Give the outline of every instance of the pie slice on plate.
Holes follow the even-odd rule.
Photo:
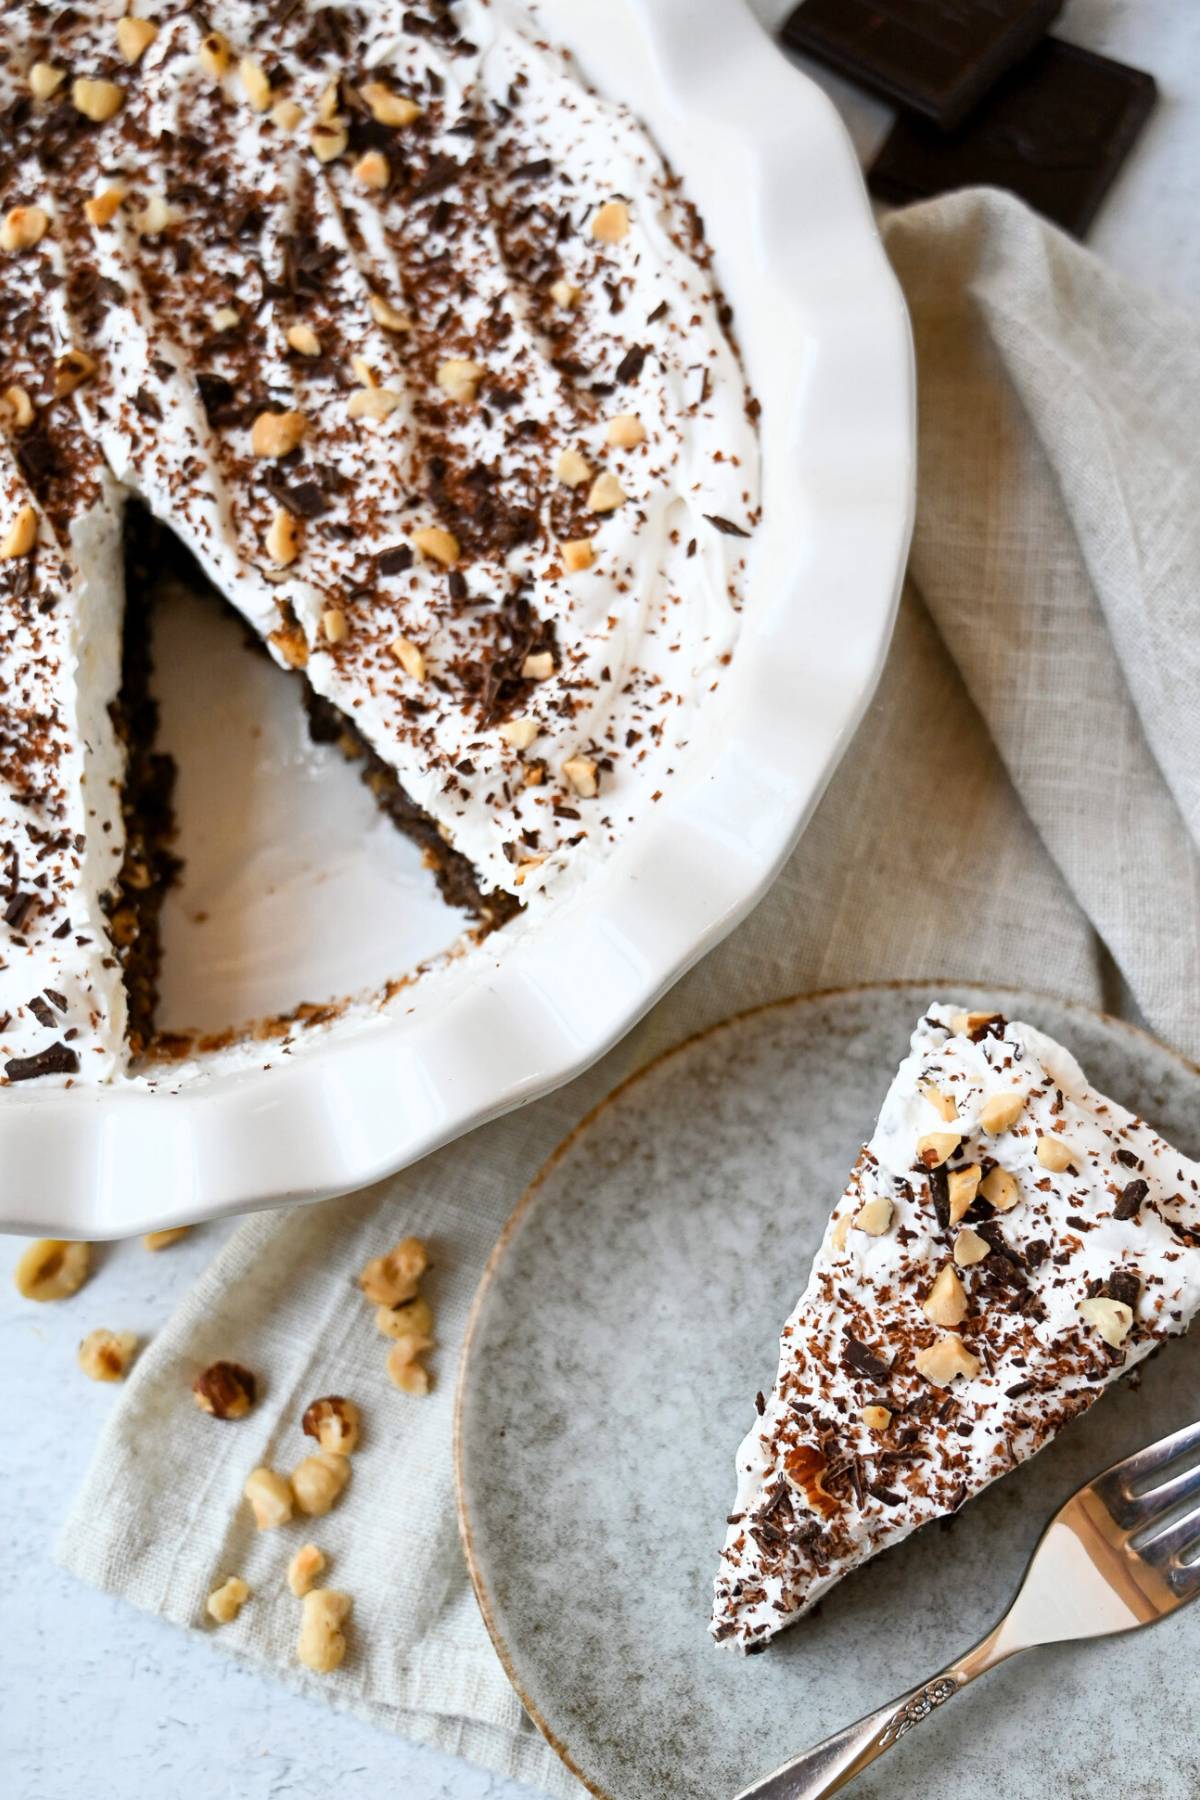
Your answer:
[[[717,1640],[755,1653],[854,1567],[964,1502],[1033,1454],[1164,1339],[1186,1330],[1200,1302],[1200,1170],[1140,1120],[1093,1090],[1070,1052],[1027,1024],[936,1004],[921,1020],[816,1256],[807,1287],[783,1329],[777,1382],[737,1455],[737,1496],[717,1577],[712,1631]]]

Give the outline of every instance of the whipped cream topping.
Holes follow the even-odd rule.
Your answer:
[[[755,420],[697,219],[643,128],[625,111],[591,93],[520,5],[472,0],[457,5],[216,0],[201,12],[162,0],[137,9],[158,31],[132,65],[117,44],[124,0],[95,0],[60,13],[36,3],[11,8],[2,26],[0,211],[36,204],[48,217],[40,242],[0,259],[0,389],[21,386],[36,410],[31,424],[7,408],[4,519],[30,498],[42,515],[33,582],[53,596],[53,626],[29,626],[39,601],[0,563],[0,603],[11,657],[43,662],[41,707],[57,720],[65,758],[97,756],[107,813],[73,821],[97,867],[120,863],[110,745],[79,736],[72,614],[89,583],[119,596],[119,567],[83,555],[128,490],[170,526],[276,655],[344,713],[488,888],[534,905],[574,881],[659,799],[736,643],[745,555],[759,505]],[[67,857],[43,867],[58,903],[24,920],[56,981],[80,922]],[[46,1047],[25,987],[0,970],[0,1064]],[[84,972],[99,1056],[79,1069],[111,1074],[121,1006]],[[96,121],[78,110],[77,76],[119,88],[118,110]],[[298,419],[295,448],[265,455],[255,427],[265,413]],[[0,831],[17,892],[31,851],[8,822]],[[56,399],[56,362],[80,350],[94,367]],[[30,91],[39,63],[64,76],[47,98]],[[85,702],[94,723],[113,696],[102,684]],[[10,803],[21,813],[30,777],[16,774]],[[87,201],[119,194],[98,217]],[[114,635],[119,598],[104,607]]]
[[[1200,1166],[1183,1157],[1144,1122],[1093,1090],[1070,1052],[1029,1025],[934,1006],[920,1022],[814,1261],[807,1287],[783,1330],[776,1386],[737,1454],[737,1496],[718,1573],[712,1630],[719,1641],[756,1651],[858,1564],[962,1503],[1037,1451],[1164,1339],[1187,1329],[1200,1303]]]

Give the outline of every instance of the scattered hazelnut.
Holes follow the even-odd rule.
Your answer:
[[[1070,1148],[1061,1138],[1054,1136],[1038,1136],[1036,1148],[1036,1157],[1041,1166],[1052,1172],[1064,1172],[1073,1162],[1073,1154]]]
[[[265,539],[265,547],[267,554],[276,566],[285,567],[295,561],[300,549],[300,533],[297,521],[286,508],[279,508],[275,513]]]
[[[529,717],[521,717],[501,724],[498,728],[498,736],[519,752],[531,746],[539,734],[540,727],[536,719]]]
[[[241,1577],[231,1576],[218,1588],[209,1594],[206,1604],[206,1612],[218,1624],[229,1624],[236,1618],[242,1606],[250,1596],[250,1590],[247,1584]]]
[[[322,1450],[302,1460],[292,1472],[291,1486],[295,1504],[301,1512],[309,1516],[323,1516],[330,1511],[350,1478],[351,1466],[348,1457]]]
[[[561,554],[564,565],[569,572],[579,572],[592,566],[594,559],[594,546],[589,538],[564,541],[561,547]]]
[[[398,1243],[386,1254],[369,1262],[360,1273],[359,1282],[365,1297],[372,1304],[393,1307],[413,1299],[417,1293],[418,1282],[428,1267],[428,1255],[424,1242],[414,1237],[408,1237]]]
[[[408,316],[392,306],[379,295],[370,295],[369,307],[373,320],[382,328],[391,332],[401,332],[411,330],[412,322]]]
[[[401,127],[413,123],[422,116],[423,109],[412,100],[394,93],[381,83],[371,82],[363,85],[361,92],[375,120],[384,126]]]
[[[1133,1324],[1133,1311],[1127,1303],[1104,1296],[1099,1296],[1079,1302],[1079,1310],[1086,1322],[1092,1325],[1105,1342],[1114,1348],[1120,1348],[1124,1343]]]
[[[349,624],[345,613],[339,608],[328,608],[321,614],[321,624],[323,636],[328,643],[335,644],[345,641],[349,634]]]
[[[436,525],[418,529],[413,535],[413,544],[423,555],[446,566],[453,566],[460,558],[460,546],[455,536],[449,531]]]
[[[248,58],[242,58],[239,64],[239,74],[246,98],[252,109],[258,112],[266,112],[271,104],[271,85],[269,79],[261,65]]]
[[[344,124],[333,122],[319,122],[312,127],[309,136],[310,146],[320,163],[328,164],[338,159],[346,150],[348,143],[348,134]]]
[[[264,411],[255,418],[251,432],[251,450],[254,457],[276,459],[285,456],[298,447],[306,433],[307,421],[303,413],[292,410],[283,412]]]
[[[234,1362],[218,1360],[196,1376],[192,1389],[195,1402],[201,1410],[218,1419],[235,1420],[247,1415],[257,1399],[257,1381],[253,1372]]]
[[[152,193],[145,206],[134,215],[133,223],[138,234],[143,237],[157,237],[178,222],[180,215],[170,204],[163,193]]]
[[[332,1395],[322,1397],[309,1404],[302,1417],[302,1428],[305,1434],[315,1438],[322,1450],[344,1456],[351,1454],[358,1445],[360,1426],[360,1416],[356,1403],[341,1396]]]
[[[323,1553],[317,1546],[310,1543],[303,1546],[294,1554],[289,1563],[287,1573],[288,1586],[295,1596],[302,1597],[312,1589],[315,1579],[326,1568],[326,1559]]]
[[[591,758],[579,754],[565,760],[562,766],[562,772],[573,792],[578,796],[584,798],[595,798],[599,791],[599,775],[597,763]]]
[[[980,1124],[983,1130],[991,1135],[999,1135],[1011,1129],[1023,1111],[1026,1103],[1025,1096],[1016,1090],[992,1094],[981,1109]]]
[[[599,513],[607,513],[615,510],[623,504],[626,498],[624,491],[616,477],[608,471],[603,471],[592,484],[588,494],[586,503],[589,510]]]
[[[321,351],[320,341],[315,331],[306,324],[295,324],[289,327],[285,335],[288,346],[297,354],[307,357],[317,357]]]
[[[981,1168],[980,1164],[973,1163],[950,1173],[947,1179],[947,1187],[950,1222],[952,1226],[958,1224],[974,1202],[980,1184]]]
[[[426,660],[422,651],[412,640],[405,636],[399,635],[391,641],[388,647],[390,653],[410,677],[417,682],[425,682],[427,671]]]
[[[26,429],[34,422],[35,410],[27,390],[20,385],[12,384],[5,390],[0,400],[4,414],[16,431]]]
[[[953,1097],[930,1082],[921,1082],[920,1090],[923,1096],[945,1122],[952,1123],[957,1119],[957,1108]]]
[[[327,83],[318,100],[317,113],[318,119],[324,122],[333,121],[338,115],[341,103],[340,82],[335,78]]]
[[[27,556],[33,549],[37,539],[38,515],[33,505],[26,504],[19,508],[11,525],[0,542],[0,559],[12,559]]]
[[[420,1296],[393,1306],[378,1305],[375,1316],[376,1327],[382,1335],[398,1342],[410,1339],[423,1339],[422,1348],[432,1347],[433,1316],[428,1302]]]
[[[483,365],[469,359],[453,358],[442,363],[438,368],[436,378],[438,386],[445,392],[453,402],[466,405],[473,403],[476,397],[478,384],[486,372]]]
[[[868,1429],[877,1434],[885,1433],[889,1427],[892,1419],[892,1412],[885,1406],[872,1404],[863,1407],[861,1413],[862,1422],[866,1425]]]
[[[609,244],[619,243],[627,236],[630,228],[630,217],[628,207],[623,201],[615,200],[603,203],[592,217],[590,231],[594,239]]]
[[[888,1196],[877,1195],[866,1202],[853,1217],[854,1228],[874,1237],[879,1237],[885,1234],[891,1226],[894,1210],[893,1202]]]
[[[1019,1187],[1015,1178],[1011,1173],[996,1165],[981,1182],[979,1192],[995,1209],[1002,1212],[1010,1210],[1016,1205],[1020,1197]]]
[[[15,1286],[24,1298],[39,1302],[55,1301],[71,1297],[83,1286],[90,1272],[91,1246],[87,1242],[41,1239],[29,1245],[18,1260],[14,1273]]]
[[[951,1029],[955,1034],[973,1036],[994,1021],[1001,1019],[1002,1015],[993,1012],[971,1011],[960,1010],[953,1014],[951,1020]]]
[[[202,68],[211,78],[219,80],[230,68],[233,60],[232,51],[228,41],[220,31],[212,31],[203,38],[198,53],[198,59]]]
[[[215,332],[223,332],[234,329],[240,322],[241,315],[234,306],[224,306],[216,310],[212,318],[212,325]]]
[[[941,1338],[916,1356],[915,1365],[918,1372],[933,1385],[942,1388],[949,1387],[959,1374],[971,1380],[979,1373],[980,1363],[966,1348],[960,1337],[952,1333]]]
[[[190,1232],[191,1226],[174,1227],[149,1233],[143,1235],[143,1245],[148,1251],[157,1252],[180,1240]]]
[[[352,1603],[349,1596],[336,1590],[317,1588],[304,1594],[302,1620],[297,1647],[298,1660],[308,1669],[317,1673],[328,1673],[337,1669],[345,1658],[347,1644],[342,1628],[349,1615]]]
[[[617,416],[610,420],[606,429],[606,440],[610,445],[620,448],[633,448],[644,442],[646,437],[645,429],[639,417],[631,413]]]
[[[558,482],[571,488],[578,487],[591,478],[592,472],[590,466],[577,450],[568,448],[561,453],[556,466],[555,475]]]
[[[267,641],[275,647],[284,663],[291,668],[302,669],[306,667],[309,659],[309,646],[303,631],[297,623],[283,625],[268,633]]]
[[[0,222],[0,250],[7,252],[19,252],[35,247],[44,236],[49,226],[49,216],[43,208],[33,205],[13,207]]]
[[[102,79],[77,78],[72,82],[71,99],[77,111],[94,123],[104,123],[114,117],[123,104],[124,91],[118,84]]]
[[[833,1221],[830,1236],[831,1245],[839,1253],[844,1252],[852,1222],[851,1216],[849,1212],[836,1216]]]
[[[953,1250],[954,1261],[960,1267],[972,1266],[985,1259],[989,1254],[992,1247],[988,1240],[970,1228],[966,1227],[959,1231],[956,1237]]]
[[[262,1530],[278,1528],[290,1521],[293,1509],[293,1496],[291,1486],[287,1478],[264,1466],[259,1466],[248,1477],[243,1490],[244,1496],[251,1506],[257,1529]]]
[[[154,42],[158,34],[159,27],[149,20],[127,15],[118,20],[116,26],[116,38],[119,51],[124,60],[131,64],[136,64],[149,46]]]
[[[278,128],[286,132],[293,132],[303,119],[303,108],[292,98],[281,98],[271,109],[271,119]]]
[[[547,651],[530,653],[524,658],[521,669],[522,678],[541,682],[549,678],[556,672],[553,654]]]
[[[427,1370],[419,1363],[402,1355],[404,1346],[398,1343],[389,1354],[386,1364],[388,1374],[393,1383],[401,1392],[414,1397],[423,1397],[429,1393],[430,1379]]]
[[[918,1158],[927,1169],[939,1167],[945,1162],[958,1146],[961,1141],[961,1134],[954,1132],[934,1132],[922,1135],[918,1140],[916,1148]]]
[[[77,1354],[79,1366],[90,1379],[99,1382],[116,1382],[123,1379],[136,1353],[138,1342],[136,1334],[131,1332],[115,1333],[102,1328],[90,1332],[80,1343]]]
[[[94,376],[98,367],[96,360],[88,353],[79,349],[72,349],[59,356],[55,361],[54,394],[56,398],[65,397]]]
[[[84,203],[84,213],[89,223],[98,228],[106,227],[112,220],[124,201],[125,191],[121,185],[112,185],[100,191]]]
[[[923,1312],[932,1323],[949,1328],[958,1327],[967,1316],[969,1308],[965,1290],[952,1264],[947,1263],[938,1274],[922,1307]]]
[[[368,419],[378,422],[386,420],[401,403],[401,395],[393,389],[382,387],[362,387],[351,394],[347,404],[348,417],[352,420]]]
[[[363,185],[372,190],[382,190],[386,188],[390,179],[390,169],[386,157],[376,149],[364,153],[353,167],[353,174]]]
[[[523,858],[517,866],[515,878],[515,885],[522,886],[533,871],[542,866],[547,858],[539,855]],[[535,781],[526,785],[540,785],[540,781]]]
[[[557,306],[564,309],[573,309],[579,302],[584,291],[564,278],[560,278],[552,284],[549,291],[552,299]]]
[[[42,100],[50,98],[58,89],[66,78],[66,71],[46,62],[40,61],[34,63],[29,72],[29,85],[35,99]]]

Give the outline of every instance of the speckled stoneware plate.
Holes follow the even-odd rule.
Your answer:
[[[744,1660],[707,1639],[708,1598],[733,1487],[733,1452],[751,1420],[753,1394],[774,1378],[777,1334],[803,1283],[823,1226],[923,1007],[936,996],[1022,1016],[1070,1044],[1095,1082],[1152,1121],[1191,1156],[1200,1151],[1200,1072],[1134,1029],[1083,1008],[1020,992],[905,985],[799,998],[734,1020],[683,1046],[614,1094],[559,1149],[518,1207],[482,1281],[464,1353],[458,1412],[459,1511],[483,1614],[518,1692],[549,1740],[593,1792],[617,1800],[723,1800],[797,1751],[938,1668],[981,1635],[1010,1597],[1044,1521],[1074,1487],[1111,1460],[1194,1417],[1200,1406],[1196,1342],[1173,1344],[1040,1456],[967,1507],[950,1528],[933,1526],[852,1576],[765,1655]],[[1200,1608],[1124,1641],[1034,1653],[989,1676],[855,1787],[864,1800],[1084,1800],[1193,1800],[1200,1791]]]

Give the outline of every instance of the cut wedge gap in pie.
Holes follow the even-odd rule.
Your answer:
[[[737,1490],[717,1580],[711,1631],[719,1642],[754,1653],[807,1611],[845,1574],[936,1518],[946,1516],[1036,1452],[1164,1340],[1187,1329],[1200,1303],[1200,1171],[1144,1122],[1091,1088],[1071,1052],[1029,1025],[938,1004],[922,1018],[816,1256],[806,1290],[783,1329],[777,1381],[737,1454]]]

